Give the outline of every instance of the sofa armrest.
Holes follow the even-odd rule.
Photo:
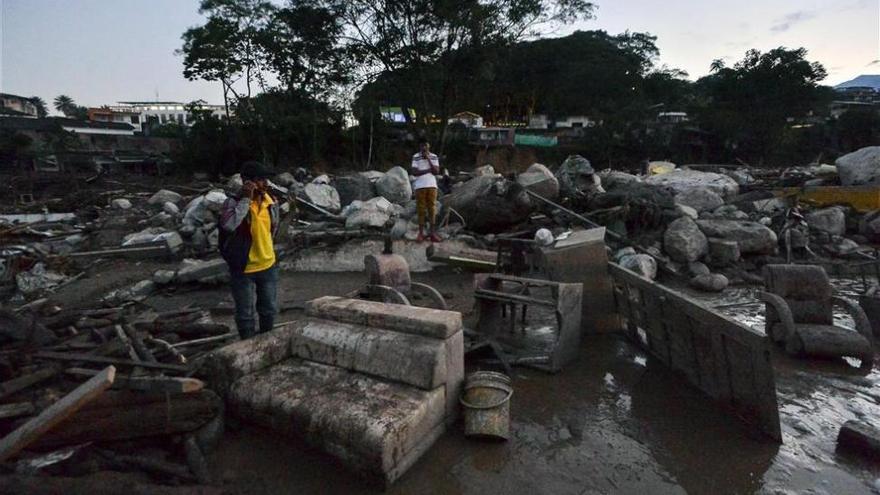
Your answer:
[[[856,331],[866,338],[873,346],[873,331],[869,320],[863,309],[856,302],[837,296],[833,296],[831,299],[833,304],[843,308],[853,318],[856,327]]]
[[[794,319],[791,311],[786,301],[780,296],[764,291],[759,291],[758,294],[759,299],[772,307],[780,321],[784,330],[784,336],[777,336],[777,340],[787,342],[790,337],[794,335],[795,329]],[[765,333],[770,334],[769,329],[770,323],[765,322]]]
[[[244,340],[235,342],[211,352],[206,358],[198,373],[202,377],[224,398],[232,384],[243,376],[265,369],[291,357],[290,344],[290,325]]]

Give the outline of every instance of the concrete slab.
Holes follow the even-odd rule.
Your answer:
[[[379,328],[440,339],[446,339],[462,329],[461,314],[457,312],[352,299],[330,296],[309,301],[306,305],[306,314],[313,317],[322,318]]]

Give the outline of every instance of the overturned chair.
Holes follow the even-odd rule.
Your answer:
[[[218,392],[225,397],[229,411],[244,420],[262,425],[279,433],[299,438],[338,459],[345,465],[370,480],[389,485],[398,478],[426,451],[455,418],[464,370],[461,313],[334,297],[324,297],[306,303],[307,317],[251,339],[231,344],[212,353],[205,363],[206,374]]]
[[[758,294],[766,304],[766,332],[773,342],[782,344],[789,355],[832,358],[853,357],[862,360],[862,367],[869,367],[873,362],[872,330],[864,311],[854,302],[833,295],[830,280],[822,267],[809,265],[767,265],[764,269],[765,292]],[[833,324],[833,308],[836,304],[845,309],[855,322],[856,332]]]

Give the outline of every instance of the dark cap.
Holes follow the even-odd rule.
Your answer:
[[[267,167],[261,163],[256,161],[248,161],[243,164],[240,173],[243,180],[266,179],[273,176],[273,172]]]

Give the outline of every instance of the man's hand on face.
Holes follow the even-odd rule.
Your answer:
[[[252,181],[244,181],[242,188],[242,197],[253,198],[254,194],[257,189],[257,185]]]

